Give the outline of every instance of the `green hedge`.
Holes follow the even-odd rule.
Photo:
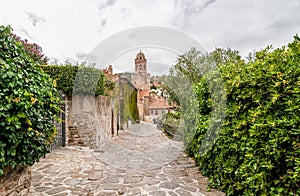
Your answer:
[[[9,27],[0,26],[0,176],[3,175],[3,169],[7,167],[14,168],[19,165],[31,165],[46,153],[48,147],[55,135],[56,131],[53,122],[57,117],[60,110],[59,106],[61,102],[60,96],[54,86],[53,82],[50,77],[46,74],[36,65],[34,60],[27,54],[22,43],[16,41],[12,33],[12,29]]]
[[[58,89],[63,91],[67,96],[71,96],[73,93],[78,94],[83,94],[104,95],[104,85],[105,85],[103,72],[101,70],[90,67],[81,66],[65,65],[46,65],[42,67],[43,71],[48,74],[56,81]]]
[[[210,186],[223,190],[229,195],[300,195],[300,65],[300,38],[296,36],[294,41],[286,47],[272,51],[268,48],[256,53],[255,59],[247,63],[227,63],[217,66],[222,76],[226,93],[227,104],[226,115],[220,134],[212,148],[207,153],[201,154],[199,150],[209,126],[212,108],[212,103],[208,86],[209,76],[203,78],[195,87],[195,91],[199,105],[199,115],[197,132],[192,142],[188,144],[188,153],[195,158],[203,175],[210,177]]]

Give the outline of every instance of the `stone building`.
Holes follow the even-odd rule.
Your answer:
[[[122,73],[121,76],[127,78],[135,87],[138,91],[138,103],[137,103],[139,114],[139,119],[144,121],[146,116],[149,116],[149,102],[150,82],[150,75],[147,71],[147,58],[146,60],[145,55],[140,49],[140,51],[136,56],[135,61],[134,59],[135,67],[135,72],[133,73]]]
[[[145,57],[144,53],[141,52],[141,49],[140,52],[136,55],[135,64],[135,73],[131,75],[131,81],[134,86],[138,89],[143,91],[146,90],[150,91],[150,75],[151,74],[147,73],[147,60]]]
[[[141,52],[141,49],[140,51],[136,56],[134,63],[135,61],[135,71],[136,72],[131,75],[131,81],[134,86],[138,89],[138,107],[140,118],[141,120],[145,120],[145,116],[149,116],[149,102],[150,82],[150,75],[147,71],[147,60],[145,57],[144,53]]]
[[[170,112],[172,109],[173,108],[169,105],[168,100],[166,97],[160,96],[155,93],[151,92],[150,91],[149,104],[149,114],[151,118],[159,116],[164,114],[165,113],[170,113]]]
[[[121,74],[122,76],[127,78],[135,87],[138,91],[138,103],[139,119],[145,121],[151,121],[151,120],[154,116],[161,115],[167,111],[170,111],[166,109],[169,108],[168,101],[163,98],[163,97],[150,93],[150,73],[147,72],[147,60],[144,53],[143,54],[141,50],[137,54],[135,59],[134,60],[135,72],[133,73],[123,73]]]

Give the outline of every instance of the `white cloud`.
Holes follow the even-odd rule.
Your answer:
[[[36,27],[37,23],[45,22],[46,21],[45,18],[39,16],[35,14],[28,12],[25,11],[25,12],[28,16],[28,17],[34,27],[35,25]]]
[[[202,13],[202,11],[210,5],[217,1],[215,0],[174,0],[176,14],[172,20],[172,23],[176,26],[178,26],[182,28],[189,26],[189,21],[193,19],[192,18]]]
[[[256,0],[229,0],[225,1],[217,0],[155,0],[151,1],[143,0],[122,1],[112,0],[66,0],[62,1],[56,0],[29,0],[25,1],[13,0],[8,1],[0,0],[0,24],[10,25],[14,28],[16,33],[29,40],[41,45],[46,55],[63,60],[67,58],[80,59],[84,58],[83,54],[87,54],[98,44],[118,32],[132,28],[144,26],[159,26],[177,29],[193,37],[207,50],[212,50],[216,47],[231,47],[241,51],[243,55],[254,50],[258,50],[272,44],[276,47],[286,44],[292,40],[293,35],[300,32],[300,0],[266,0],[262,1]],[[131,64],[133,57],[128,57],[118,63]],[[148,60],[153,62],[164,63],[161,56],[161,60]],[[156,54],[157,57],[162,55]]]

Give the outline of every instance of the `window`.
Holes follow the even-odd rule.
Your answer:
[[[156,115],[158,115],[158,111],[156,109],[155,114]]]

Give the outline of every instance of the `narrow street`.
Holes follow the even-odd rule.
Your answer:
[[[39,195],[59,195],[63,196],[68,195],[109,195],[130,195],[177,196],[225,195],[218,191],[206,192],[207,179],[200,174],[192,159],[188,158],[183,152],[181,142],[171,140],[164,135],[161,131],[156,129],[155,125],[146,123],[142,123],[137,125],[133,125],[130,129],[119,132],[119,136],[113,138],[108,142],[103,144],[100,149],[94,150],[82,147],[66,147],[55,150],[42,159],[32,167],[32,182],[30,190],[30,195],[34,196]]]

